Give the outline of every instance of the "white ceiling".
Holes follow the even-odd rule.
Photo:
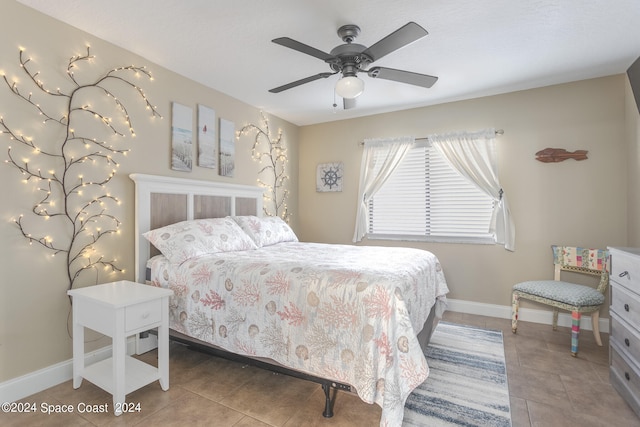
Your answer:
[[[484,96],[625,72],[640,54],[640,0],[332,0],[56,0],[17,0],[24,4],[128,50],[182,75],[298,125],[318,123]],[[360,75],[365,82],[365,91],[357,100],[357,109],[333,108],[334,99],[333,88],[339,76],[318,80],[278,94],[268,93],[269,89],[322,72],[330,71],[329,66],[321,60],[270,42],[274,38],[286,36],[326,52],[343,43],[335,33],[342,24],[358,24],[362,32],[355,42],[369,47],[409,21],[414,21],[427,29],[429,35],[377,61],[373,65],[401,69],[440,77],[431,90]]]

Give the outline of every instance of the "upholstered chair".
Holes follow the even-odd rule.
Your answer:
[[[609,283],[608,266],[608,251],[599,249],[592,249],[564,246],[552,246],[555,269],[554,280],[539,280],[527,281],[516,284],[513,288],[512,297],[512,328],[513,334],[517,332],[519,300],[523,298],[553,307],[553,329],[557,330],[558,310],[566,310],[572,312],[571,343],[571,354],[576,357],[578,350],[578,341],[580,330],[580,320],[582,314],[591,314],[593,332],[597,345],[602,346],[599,329],[599,310],[605,299],[605,293]],[[567,282],[561,280],[561,274],[565,271],[586,274],[600,277],[598,288]]]

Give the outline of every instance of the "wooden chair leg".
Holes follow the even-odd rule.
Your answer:
[[[553,311],[553,317],[552,326],[554,331],[558,330],[557,329],[558,319],[559,312],[559,309],[554,308]]]
[[[595,340],[598,346],[602,346],[602,343],[600,335],[599,326],[599,311],[594,311],[591,316],[592,322],[592,327],[594,335]]]
[[[512,296],[512,332],[515,333],[517,332],[518,312],[519,310],[519,298],[517,294],[513,293]]]
[[[580,330],[580,325],[581,313],[573,311],[572,316],[571,350],[572,356],[576,357],[578,350],[578,342]]]

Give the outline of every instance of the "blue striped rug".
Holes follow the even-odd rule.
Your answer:
[[[430,371],[428,379],[409,396],[405,405],[405,412],[403,426],[429,426],[480,426],[484,427],[511,426],[510,405],[502,335],[500,331],[460,325],[441,321],[434,332],[427,350],[426,355]]]

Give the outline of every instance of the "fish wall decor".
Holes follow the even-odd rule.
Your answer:
[[[565,149],[555,148],[546,148],[536,153],[536,160],[546,163],[552,163],[559,162],[563,161],[567,159],[584,160],[588,158],[587,156],[588,150],[577,150],[573,152],[569,152]]]

